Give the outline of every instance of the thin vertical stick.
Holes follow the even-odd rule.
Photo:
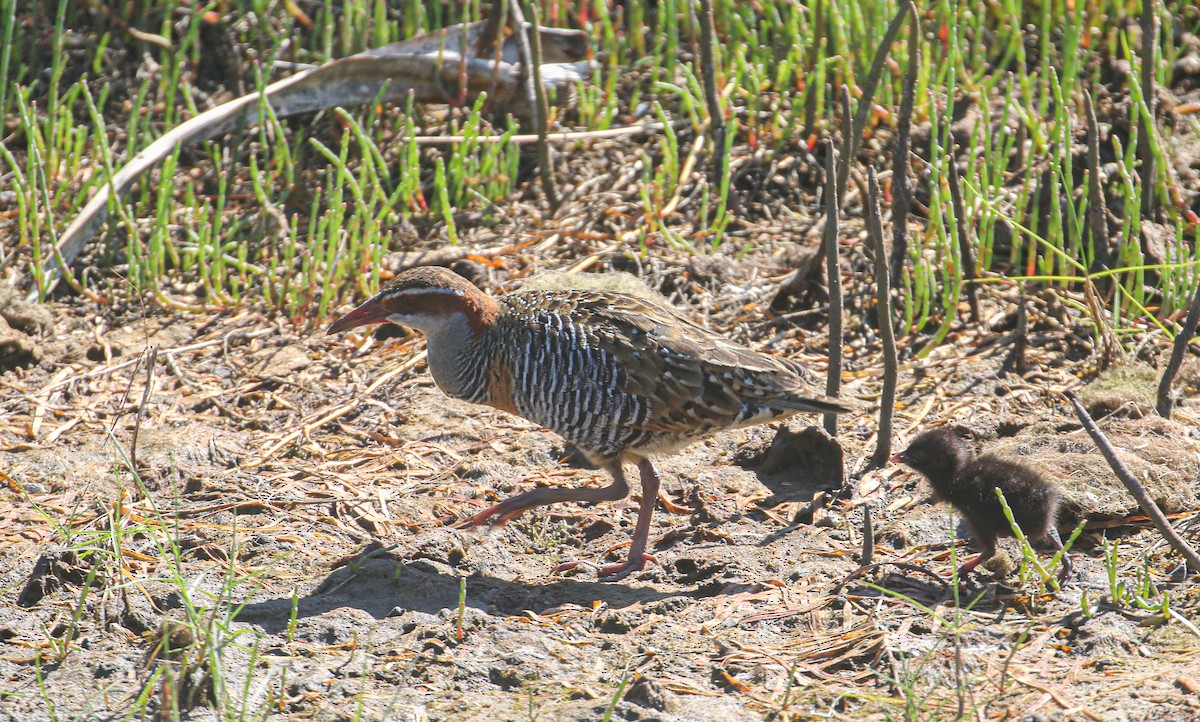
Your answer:
[[[532,43],[532,65],[538,111],[540,119],[537,131],[539,137],[537,148],[542,184],[552,211],[557,212],[561,202],[558,194],[554,177],[550,146],[547,140],[549,124],[549,105],[546,88],[542,80],[541,70],[542,58],[542,47],[540,29],[540,13],[536,0],[530,2],[532,17],[531,39]]]
[[[720,188],[723,180],[728,172],[728,161],[725,136],[727,131],[716,80],[716,36],[712,0],[699,0],[700,10],[701,42],[700,52],[701,58],[701,68],[713,142],[714,161],[712,183],[715,188]]]
[[[888,261],[883,239],[882,220],[879,202],[879,188],[874,166],[868,166],[868,229],[874,252],[875,265],[877,306],[876,310],[877,322],[883,353],[884,375],[880,403],[880,413],[877,436],[877,446],[871,461],[872,466],[883,466],[891,456],[892,421],[898,373],[898,365],[888,268]]]
[[[897,136],[893,158],[893,189],[892,202],[893,224],[893,243],[890,269],[892,286],[897,288],[907,255],[907,220],[912,202],[912,195],[909,162],[909,155],[911,144],[911,129],[915,103],[915,87],[921,60],[920,37],[920,25],[915,6],[910,1],[907,5],[910,15],[907,67],[903,81],[901,101],[897,125]]]
[[[1022,375],[1027,371],[1028,319],[1026,288],[1023,282],[1018,282],[1018,301],[1015,331],[1015,338],[1008,357],[1002,365],[1000,374],[1004,375],[1009,368],[1018,375]]]
[[[905,6],[900,8],[890,23],[875,53],[867,80],[863,84],[857,112],[854,117],[850,138],[850,152],[842,157],[838,175],[838,184],[843,193],[848,179],[849,167],[862,141],[862,135],[869,117],[873,110],[873,96],[880,80],[892,45],[910,8]],[[911,12],[916,16],[914,7]]]
[[[1140,80],[1141,90],[1149,116],[1140,116],[1137,155],[1141,163],[1140,177],[1142,196],[1141,214],[1144,219],[1152,219],[1156,208],[1155,199],[1156,178],[1157,174],[1155,157],[1151,140],[1151,133],[1155,132],[1154,121],[1156,110],[1156,77],[1158,26],[1158,19],[1155,13],[1156,0],[1143,0],[1140,21],[1142,40],[1142,50]]]
[[[826,140],[826,178],[825,199],[827,215],[823,236],[828,281],[829,317],[828,363],[826,385],[826,395],[832,397],[839,396],[842,366],[843,328],[843,301],[837,244],[839,223],[838,192],[836,172],[837,166],[833,140]],[[825,414],[824,419],[825,430],[832,436],[837,436],[837,414]]]
[[[154,383],[154,376],[157,354],[157,347],[152,345],[146,351],[146,383],[140,404],[136,411],[130,447],[131,472],[137,473],[137,444],[141,421],[146,409]]]
[[[846,159],[853,152],[851,104],[849,89],[844,83],[841,87],[840,100],[842,127],[842,143],[841,154],[838,158],[834,183],[835,189],[836,206],[840,209],[844,197],[846,180],[849,172],[846,163]],[[819,280],[822,267],[822,261],[826,255],[825,243],[821,243],[813,255],[812,262],[807,268],[811,278]],[[797,271],[798,276],[806,271],[803,267]]]
[[[849,89],[844,83],[841,88],[842,149],[837,163],[834,183],[835,189],[836,206],[840,209],[844,195],[846,178],[849,172],[846,160],[853,151],[852,135],[853,131]],[[826,245],[823,241],[811,256],[811,261],[807,261],[797,270],[795,275],[785,284],[785,288],[789,286],[803,286],[808,279],[819,280],[823,265],[822,260],[828,261],[826,257]]]
[[[519,0],[510,0],[512,20],[516,31],[526,83],[526,89],[532,108],[533,123],[538,136],[537,152],[540,177],[543,189],[552,212],[557,211],[560,203],[554,179],[549,146],[546,139],[548,122],[548,102],[541,76],[541,46],[538,11],[535,3],[531,4],[533,22],[531,26],[526,25]]]
[[[1110,242],[1107,221],[1107,210],[1100,183],[1099,127],[1091,94],[1084,90],[1087,132],[1088,203],[1087,222],[1091,237],[1092,271],[1110,266]]]
[[[501,48],[499,43],[501,31],[505,19],[507,3],[499,2],[492,5],[484,26],[476,42],[473,52],[474,57],[486,58],[490,56],[498,56]]]
[[[828,54],[831,58],[835,54],[832,45],[833,35],[825,29],[825,20],[824,11],[826,0],[816,0],[813,17],[813,40],[808,49],[806,73],[808,73],[809,83],[805,107],[804,124],[804,138],[810,137],[815,131],[815,122],[818,94],[818,88],[811,85],[811,81],[817,77],[816,67],[819,60],[819,53],[821,44],[816,40],[823,35],[827,40]]]
[[[1189,344],[1196,333],[1198,322],[1200,322],[1200,286],[1199,284],[1193,296],[1182,330],[1175,338],[1171,356],[1159,382],[1157,397],[1156,411],[1165,418],[1170,418],[1174,403],[1171,393],[1171,388],[1174,378],[1180,367]]]
[[[870,504],[863,505],[863,530],[862,549],[860,562],[860,566],[868,566],[873,564],[873,559],[875,547],[875,540],[872,516],[872,510]]]
[[[949,166],[949,186],[956,223],[961,263],[963,271],[970,310],[970,319],[972,323],[978,323],[980,316],[979,304],[976,283],[976,261],[973,247],[967,233],[968,226],[955,157],[951,155],[946,158]]]
[[[849,171],[850,159],[856,151],[856,145],[853,140],[853,119],[852,115],[850,91],[847,85],[843,84],[841,88],[840,99],[842,130],[842,149],[839,161],[837,177],[838,203],[839,209],[842,203],[849,178]]]
[[[1073,393],[1067,391],[1066,396],[1072,405],[1079,420],[1105,457],[1115,474],[1138,503],[1141,509],[1171,546],[1185,558],[1189,571],[1193,573],[1200,573],[1200,555],[1180,537],[1161,510],[1142,485],[1123,463],[1105,435]]]

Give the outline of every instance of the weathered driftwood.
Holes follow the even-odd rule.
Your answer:
[[[266,87],[262,92],[243,96],[197,115],[169,131],[134,156],[101,187],[63,233],[57,244],[63,262],[69,266],[108,217],[109,198],[124,196],[136,179],[179,147],[199,143],[229,131],[261,121],[259,102],[268,103],[276,116],[282,117],[340,106],[379,102],[406,102],[410,95],[416,103],[472,103],[481,92],[487,92],[489,104],[495,111],[525,118],[533,115],[523,88],[516,41],[513,37],[504,38],[498,57],[494,47],[483,41],[484,22],[458,25],[310,68]],[[587,35],[580,31],[538,28],[543,48],[542,80],[546,87],[555,89],[560,102],[569,98],[574,84],[586,69]],[[47,291],[61,278],[61,268],[53,258],[46,263]]]

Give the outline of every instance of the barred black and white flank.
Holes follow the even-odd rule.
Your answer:
[[[329,327],[330,333],[384,320],[416,329],[427,335],[429,368],[438,386],[448,395],[518,414],[561,435],[612,474],[615,483],[603,489],[535,489],[502,502],[472,517],[473,523],[504,522],[536,506],[566,501],[591,502],[623,499],[629,491],[622,467],[625,460],[639,466],[643,496],[628,561],[600,568],[605,580],[618,580],[642,568],[659,481],[649,457],[669,453],[716,431],[758,424],[802,412],[845,413],[851,407],[810,391],[806,371],[794,362],[747,349],[686,320],[668,306],[623,293],[589,290],[546,290],[517,292],[494,299],[446,268],[424,267],[405,271],[376,296]]]

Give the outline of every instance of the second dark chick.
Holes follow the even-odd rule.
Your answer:
[[[892,461],[906,464],[927,478],[937,500],[949,502],[964,517],[982,548],[981,555],[961,566],[959,574],[963,576],[996,555],[996,539],[1014,536],[995,491],[998,487],[1003,493],[1016,523],[1033,543],[1042,542],[1056,552],[1063,548],[1056,526],[1061,500],[1059,489],[1028,466],[989,453],[973,458],[966,442],[948,429],[934,429],[918,435],[906,450],[892,457]],[[1072,563],[1069,555],[1064,555],[1058,579],[1063,580],[1072,574]]]

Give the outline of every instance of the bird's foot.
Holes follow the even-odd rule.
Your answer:
[[[955,584],[964,585],[973,584],[972,575],[970,571],[964,571],[960,569],[959,571],[950,575],[949,577],[951,584]]]
[[[580,560],[568,562],[555,566],[551,572],[556,574],[566,572],[579,567],[584,567],[596,570],[598,574],[598,581],[605,582],[619,581],[634,572],[642,569],[647,561],[658,565],[657,559],[653,555],[643,554],[636,558],[630,559],[624,562],[601,565],[592,562]]]
[[[1061,566],[1057,576],[1057,579],[1060,585],[1063,584],[1073,576],[1073,561],[1070,554],[1064,554],[1061,561]]]
[[[956,583],[960,585],[971,586],[981,584],[980,575],[983,573],[975,571],[977,564],[965,564],[954,573],[950,575],[950,581],[952,584]]]

